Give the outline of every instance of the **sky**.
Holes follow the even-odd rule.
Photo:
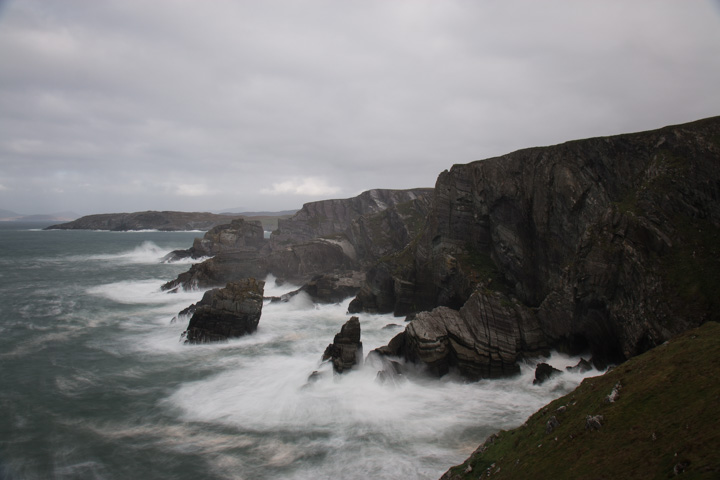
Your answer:
[[[371,188],[433,187],[439,173],[455,164],[493,157],[527,147],[556,144],[575,139],[639,131],[720,115],[720,0],[266,0],[62,0],[0,0],[0,208],[26,214],[73,211],[79,214],[157,210],[206,211],[272,211],[295,209],[312,200],[351,197]]]

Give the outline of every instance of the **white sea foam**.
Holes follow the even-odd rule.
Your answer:
[[[202,296],[202,292],[181,290],[174,293],[162,292],[161,287],[166,281],[166,279],[146,279],[142,280],[122,281],[90,287],[87,291],[89,294],[109,299],[121,304],[141,304],[172,305],[186,301],[190,301],[188,305],[197,301],[198,295]]]
[[[174,368],[187,372],[194,380],[181,383],[159,403],[177,422],[171,425],[104,425],[96,427],[104,435],[119,439],[145,438],[171,451],[188,452],[209,458],[211,472],[220,478],[241,478],[258,468],[275,469],[285,478],[304,479],[333,477],[356,478],[378,477],[437,478],[444,469],[463,460],[490,432],[519,425],[536,409],[575,387],[584,378],[601,372],[573,373],[564,370],[580,359],[557,354],[543,360],[564,372],[540,386],[533,385],[534,363],[521,364],[521,375],[506,379],[469,382],[450,376],[441,379],[419,378],[384,386],[376,381],[377,369],[368,364],[340,376],[332,374],[330,365],[320,361],[324,349],[350,315],[346,313],[350,299],[335,305],[317,305],[303,292],[284,302],[265,302],[258,330],[254,334],[217,344],[183,345],[179,334],[187,327],[187,317],[170,324],[177,312],[200,299],[203,291],[160,292],[161,279],[113,282],[88,288],[88,294],[139,310],[117,317],[122,335],[95,341],[94,346],[120,357],[130,355],[147,360],[135,367],[114,374],[115,383],[138,381],[154,373],[152,362],[173,362]],[[403,324],[403,320],[387,315],[360,315],[364,354],[388,342],[401,328],[383,328],[388,324]],[[56,379],[58,390],[69,397],[82,392],[93,378],[70,376]],[[277,285],[272,276],[266,279],[265,295],[278,297],[298,287],[294,285]],[[322,373],[318,380],[308,385],[308,376],[315,371]],[[322,462],[305,460],[322,456]],[[227,434],[228,427],[237,433]]]
[[[172,250],[162,248],[150,241],[145,241],[131,250],[113,254],[106,254],[92,255],[85,258],[92,260],[104,260],[117,262],[123,264],[150,264],[160,262],[164,256],[168,254]]]
[[[537,408],[572,389],[585,377],[600,373],[595,370],[584,374],[565,372],[565,367],[575,365],[579,359],[556,354],[544,360],[564,372],[540,386],[533,386],[534,364],[521,364],[521,374],[513,378],[470,382],[450,378],[403,381],[394,386],[379,384],[376,380],[377,370],[368,365],[340,376],[333,375],[328,364],[319,364],[324,349],[347,318],[347,301],[337,305],[315,305],[300,294],[290,302],[266,304],[257,334],[221,345],[183,346],[190,358],[224,350],[226,362],[215,362],[216,373],[201,380],[182,384],[164,402],[179,412],[183,421],[234,426],[239,429],[264,433],[269,442],[280,442],[271,448],[272,454],[261,459],[267,466],[282,465],[318,451],[328,458],[321,467],[309,464],[285,478],[326,478],[341,473],[348,478],[364,478],[373,470],[383,477],[396,475],[419,478],[438,478],[438,463],[446,468],[461,461],[492,431],[521,424]],[[389,323],[397,323],[398,319],[388,315],[359,315],[365,354],[388,341],[399,330],[382,328]],[[302,440],[286,446],[277,432],[296,435],[319,436],[325,440]],[[324,372],[318,381],[308,384],[306,379],[314,371]]]

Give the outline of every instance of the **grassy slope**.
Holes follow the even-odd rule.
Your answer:
[[[510,431],[503,431],[492,437],[463,464],[448,471],[443,478],[460,479],[490,478],[497,479],[662,479],[676,477],[675,469],[685,468],[679,477],[697,479],[720,479],[720,323],[708,322],[703,327],[689,331],[667,343],[631,359],[601,376],[586,379],[575,391],[554,401],[530,417],[524,426]],[[600,430],[586,430],[586,415],[604,415],[604,424]],[[618,382],[621,386],[617,400],[611,404],[606,399]],[[554,415],[560,424],[550,433],[546,433],[546,423]],[[556,410],[565,405],[565,411]]]

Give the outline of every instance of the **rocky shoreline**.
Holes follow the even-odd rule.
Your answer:
[[[552,349],[575,355],[585,352],[597,368],[620,364],[658,346],[688,330],[720,317],[720,116],[646,132],[574,141],[554,146],[521,150],[504,156],[452,167],[439,175],[434,189],[372,190],[350,199],[313,202],[279,224],[268,240],[262,237],[260,225],[243,219],[211,229],[188,250],[175,252],[167,259],[210,257],[164,285],[163,290],[221,287],[272,274],[280,281],[296,281],[315,302],[335,302],[355,294],[348,313],[392,313],[407,319],[406,327],[387,344],[371,352],[366,360],[379,367],[378,381],[398,378],[417,369],[439,377],[452,371],[470,380],[516,375],[521,359],[542,356]],[[351,367],[361,346],[359,324],[346,325],[324,355],[338,374]]]

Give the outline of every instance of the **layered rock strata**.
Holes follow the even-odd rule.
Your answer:
[[[187,310],[193,312],[185,333],[186,343],[194,344],[221,341],[251,333],[256,330],[261,316],[263,301],[264,282],[248,278],[234,283],[229,283],[226,287],[210,290],[204,294],[202,300]]]
[[[434,192],[432,211],[420,236],[402,251],[385,259],[369,271],[363,288],[351,305],[351,312],[393,312],[400,315],[445,306],[459,311],[480,285],[524,306],[547,345],[574,353],[589,350],[597,364],[621,361],[661,343],[677,333],[718,316],[720,304],[720,166],[720,117],[648,132],[575,141],[551,147],[527,149],[496,158],[455,166],[439,175]],[[475,327],[468,327],[478,344],[484,343],[483,316],[462,317]],[[458,324],[458,314],[444,311],[442,324],[447,332]],[[497,360],[479,363],[471,371],[496,371]]]
[[[364,215],[372,215],[386,210],[395,205],[411,201],[430,193],[433,189],[423,188],[400,190],[375,189],[364,192],[356,197],[348,199],[327,200],[307,203],[292,218],[278,221],[278,230],[272,233],[271,240],[277,245],[284,245],[301,243],[320,237],[341,233],[348,229],[353,221]]]
[[[334,372],[341,374],[351,369],[357,364],[362,362],[363,351],[362,342],[360,341],[361,335],[360,323],[358,317],[353,316],[341,327],[341,331],[335,335],[333,342],[328,345],[322,357],[322,361],[331,361]]]
[[[397,335],[388,346],[375,351],[383,355],[398,357],[425,365],[430,372],[437,375],[443,375],[454,369],[466,377],[474,379],[500,377],[519,373],[518,359],[523,355],[536,355],[545,351],[547,345],[537,320],[528,308],[516,302],[511,302],[500,293],[477,290],[459,311],[444,307],[439,307],[429,312],[418,313],[403,332]]]
[[[261,228],[251,221],[238,221],[211,230],[201,239],[196,239],[191,249],[173,252],[166,260],[214,255],[163,286],[163,290],[202,288],[217,286],[250,276],[256,277],[271,274],[282,280],[302,284],[319,275],[348,275],[366,269],[380,257],[401,248],[420,231],[429,208],[429,189],[408,190],[373,190],[351,199],[322,201],[308,204],[289,220],[280,220],[278,229],[268,242],[261,237]]]

